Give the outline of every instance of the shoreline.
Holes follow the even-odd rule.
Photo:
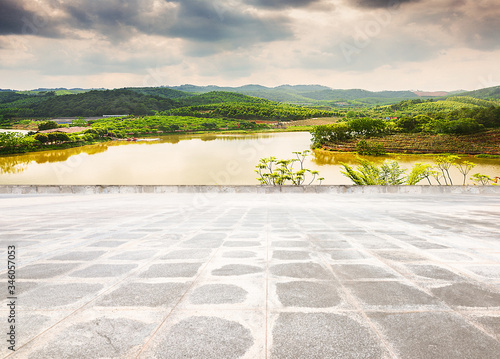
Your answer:
[[[109,138],[105,137],[94,141],[76,142],[71,145],[68,143],[46,145],[40,144],[39,147],[33,150],[8,153],[0,153],[0,157],[33,153],[46,151],[75,148],[113,141],[127,141],[128,138],[146,139],[177,135],[181,136],[190,135],[228,135],[263,134],[289,132],[308,132],[313,126],[293,126],[284,128],[274,128],[265,130],[261,129],[253,130],[221,130],[171,132],[158,134],[154,133],[142,134],[138,137],[130,136],[131,137],[117,138],[113,137]],[[384,155],[419,155],[426,156],[449,155],[457,155],[461,157],[472,156],[475,158],[491,158],[496,159],[500,158],[500,148],[497,152],[487,151],[477,151],[459,152],[451,150],[439,150],[415,149],[407,148],[398,150],[389,147],[387,151]],[[350,142],[334,146],[328,145],[323,145],[315,149],[328,153],[357,153],[355,144]],[[369,138],[369,142],[377,142],[377,138]],[[412,136],[407,136],[409,141]]]

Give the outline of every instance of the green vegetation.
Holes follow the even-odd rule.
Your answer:
[[[128,88],[123,88],[126,90],[130,90],[141,94],[154,96],[157,97],[162,97],[172,99],[177,99],[189,97],[193,96],[193,94],[164,87],[132,87]]]
[[[33,151],[38,143],[38,141],[32,136],[28,136],[13,132],[8,133],[0,133],[0,154],[4,154],[23,153]]]
[[[348,164],[342,163],[344,170],[340,172],[352,180],[355,185],[404,185],[407,180],[403,175],[406,170],[400,168],[398,161],[385,161],[380,167],[367,160],[360,160],[360,163],[355,170],[350,166]]]
[[[264,124],[260,124],[250,121],[241,121],[233,119],[210,118],[210,119],[186,116],[150,116],[139,118],[109,118],[91,121],[91,127],[101,135],[107,135],[122,138],[130,135],[139,136],[162,133],[188,132],[201,131],[228,130],[248,130],[265,129],[270,128]]]
[[[0,121],[5,125],[12,124],[15,118],[79,117],[92,117],[106,115],[118,115],[149,116],[157,114],[215,118],[227,118],[253,120],[275,120],[284,121],[336,115],[336,112],[273,102],[268,100],[236,93],[217,91],[195,95],[167,88],[131,88],[107,91],[95,90],[77,94],[56,96],[54,92],[21,94],[8,91],[0,93]]]
[[[189,85],[184,85],[170,88],[197,94],[215,91],[222,91],[240,93],[245,95],[263,98],[273,101],[300,104],[323,105],[334,107],[343,106],[347,104],[350,106],[363,106],[377,104],[395,103],[405,99],[419,97],[411,91],[391,91],[373,92],[359,89],[343,90],[334,90],[324,86],[316,85],[284,85],[272,88],[256,85],[249,85],[238,87],[198,86]]]
[[[500,153],[499,145],[500,141],[500,129],[492,129],[475,134],[465,135],[432,134],[420,133],[397,133],[369,139],[352,139],[340,142],[330,142],[322,147],[328,150],[346,152],[357,152],[356,146],[359,141],[364,140],[369,144],[381,144],[387,153],[414,153],[431,154],[446,153],[467,154],[490,157]]]
[[[206,117],[225,117],[249,120],[269,120],[284,121],[299,120],[314,117],[326,117],[335,115],[335,113],[291,105],[267,103],[229,103],[227,104],[206,105],[185,107],[163,112],[163,114],[171,114],[187,116]]]
[[[334,150],[355,151],[361,154],[379,155],[386,152],[467,153],[490,155],[500,154],[498,147],[500,120],[500,87],[485,89],[463,94],[427,99],[409,91],[392,91],[372,92],[358,89],[348,90],[334,90],[320,85],[281,86],[272,88],[256,85],[249,85],[236,88],[211,86],[203,87],[184,85],[176,88],[158,87],[127,88],[111,90],[57,89],[51,90],[43,89],[19,92],[7,90],[0,92],[0,126],[33,129],[37,122],[27,123],[25,119],[46,122],[48,118],[61,117],[75,118],[70,125],[82,127],[89,125],[89,121],[84,117],[100,117],[104,115],[125,115],[123,119],[105,118],[95,121],[90,125],[102,136],[119,137],[192,131],[243,130],[269,129],[265,122],[308,120],[321,122],[320,118],[333,117],[341,122],[317,126],[312,129],[313,147],[325,146]],[[42,123],[40,129],[54,128]],[[306,129],[306,127],[289,128],[288,130]]]
[[[308,172],[312,177],[306,184],[310,185],[317,179],[320,183],[325,179],[321,177],[315,178],[320,175],[318,171],[311,170],[304,168],[304,161],[311,151],[307,150],[301,152],[293,152],[297,158],[289,159],[284,159],[278,160],[276,157],[262,158],[256,166],[255,172],[259,174],[258,181],[263,185],[272,185],[277,186],[286,185],[288,180],[293,185],[302,185],[305,183]],[[293,167],[295,163],[300,163],[300,169],[294,171]]]
[[[352,110],[345,115],[350,119],[340,123],[317,126],[311,130],[313,147],[328,146],[335,149],[348,150],[356,150],[361,153],[368,154],[380,154],[384,151],[401,152],[445,152],[498,154],[499,150],[497,134],[500,127],[500,106],[481,107],[478,105],[490,105],[488,101],[465,98],[464,102],[474,102],[478,104],[471,108],[466,107],[446,113],[439,112],[420,114],[387,120],[363,117],[358,119]],[[410,100],[397,105],[401,107],[421,104],[420,100]],[[489,137],[487,141],[479,141],[475,139]],[[376,142],[366,141],[376,137]],[[447,144],[443,143],[444,139],[449,140]],[[456,148],[458,143],[464,146]],[[426,140],[430,138],[430,143]]]
[[[54,149],[77,147],[98,142],[109,141],[110,139],[106,137],[102,137],[97,134],[88,131],[92,131],[93,130],[86,130],[86,131],[69,135],[65,133],[58,132],[30,134],[26,135],[14,132],[4,133],[0,133],[0,154],[9,154],[22,153]]]
[[[402,169],[397,161],[385,161],[382,165],[378,166],[372,162],[364,159],[359,159],[359,165],[354,168],[342,162],[343,169],[342,174],[347,177],[356,185],[416,185],[425,179],[429,185],[453,185],[452,177],[449,172],[453,169],[457,169],[463,176],[462,185],[466,185],[466,181],[468,174],[476,165],[468,161],[462,161],[459,156],[451,155],[445,156],[438,156],[434,158],[435,165],[416,163],[411,169],[409,174],[405,175],[407,169]],[[490,177],[477,173],[469,178],[476,184],[486,185],[494,181]]]
[[[311,132],[312,136],[313,146],[319,146],[324,145],[330,142],[340,142],[359,137],[363,137],[368,138],[388,133],[391,129],[387,122],[380,119],[362,118],[356,118],[348,121],[339,123],[316,126]]]
[[[482,89],[469,92],[463,93],[460,95],[467,96],[468,96],[480,99],[495,100],[500,100],[500,86],[496,86],[494,87],[484,88]]]
[[[59,128],[60,127],[56,122],[52,121],[46,121],[38,124],[38,130],[41,131],[53,129]]]
[[[479,173],[475,173],[470,179],[477,185],[487,185],[494,181],[493,179],[486,175],[481,174]]]
[[[378,156],[383,155],[387,153],[382,143],[369,143],[364,140],[360,140],[356,145],[356,150],[358,154],[363,155],[367,155]]]

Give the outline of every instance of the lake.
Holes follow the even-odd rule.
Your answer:
[[[288,133],[238,134],[215,135],[211,134],[162,136],[158,141],[142,142],[116,141],[70,149],[46,151],[26,154],[5,156],[0,156],[0,184],[83,185],[97,184],[106,185],[125,185],[129,184],[156,185],[247,185],[258,184],[257,175],[254,170],[260,158],[274,156],[278,158],[294,158],[292,152],[309,149],[311,135],[307,132],[292,132]],[[306,159],[305,168],[318,170],[325,179],[322,184],[353,184],[340,173],[340,162],[356,165],[356,155],[321,151],[316,151]],[[386,159],[397,159],[403,168],[409,168],[416,162],[432,163],[432,156],[422,155],[399,155],[399,156],[365,157],[380,164]],[[494,177],[500,175],[500,159],[477,159],[472,157],[467,159],[477,164],[470,174],[478,172]],[[454,184],[461,184],[463,176],[457,172],[454,176]]]

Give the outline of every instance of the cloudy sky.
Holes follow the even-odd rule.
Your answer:
[[[500,1],[496,0],[0,0],[0,88],[27,89],[42,87],[115,88],[129,86],[155,86],[184,84],[237,86],[247,84],[274,86],[285,84],[320,84],[334,88],[362,88],[370,90],[467,90],[500,85]]]

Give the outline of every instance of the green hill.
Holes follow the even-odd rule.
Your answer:
[[[460,96],[466,96],[475,98],[479,99],[490,100],[500,100],[500,86],[497,86],[493,87],[485,88],[473,91],[461,93]]]
[[[291,103],[312,104],[321,101],[336,101],[357,100],[372,99],[367,101],[370,103],[377,102],[375,99],[381,99],[379,102],[383,102],[383,99],[407,99],[418,98],[418,96],[410,91],[389,91],[373,92],[359,89],[343,90],[336,90],[320,85],[283,85],[273,88],[257,85],[247,85],[239,87],[198,86],[192,85],[184,85],[169,88],[194,93],[205,93],[215,91],[222,91],[240,93],[245,95],[263,98],[273,101]]]
[[[194,96],[193,94],[188,92],[176,90],[166,87],[129,87],[123,89],[137,92],[142,94],[155,96],[173,99],[187,98],[188,97]]]
[[[176,106],[176,101],[166,98],[145,95],[134,91],[123,89],[118,90],[92,91],[74,95],[65,95],[52,97],[42,102],[29,106],[33,111],[33,117],[52,117],[61,116],[65,117],[82,116],[88,117],[93,116],[127,114],[142,115],[151,114],[157,111],[162,111],[167,110]]]
[[[270,101],[261,98],[244,95],[239,93],[219,91],[214,91],[182,99],[180,102],[183,106],[191,106],[211,104],[230,103],[269,103]]]

